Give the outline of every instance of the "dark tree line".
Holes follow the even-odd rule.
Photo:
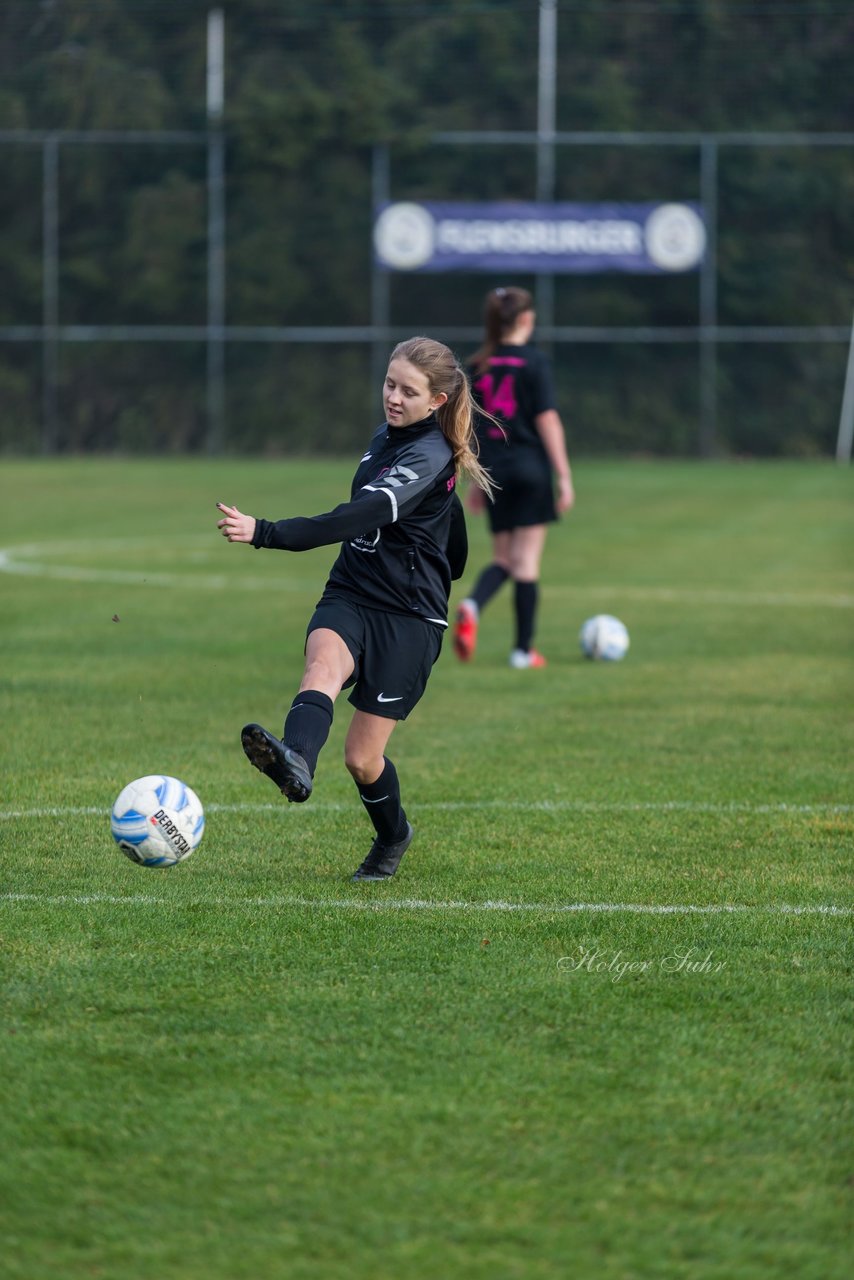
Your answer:
[[[536,157],[531,147],[438,146],[434,132],[479,129],[534,130],[537,117],[537,0],[221,0],[226,29],[227,321],[230,325],[367,325],[371,319],[371,154],[377,142],[390,146],[392,198],[457,199],[534,198]],[[831,132],[852,129],[854,12],[849,2],[558,0],[557,121],[558,130]],[[210,0],[4,0],[0,7],[0,130],[203,130],[205,126],[205,30]],[[206,178],[204,145],[63,145],[59,172],[60,324],[204,325],[206,314]],[[854,155],[852,148],[756,147],[720,148],[718,322],[726,326],[848,326],[854,297]],[[226,351],[228,448],[256,451],[357,448],[379,407],[368,347],[357,343],[303,345],[234,341]],[[164,343],[64,343],[59,361],[61,448],[192,449],[205,437],[204,342]],[[556,344],[561,403],[575,451],[694,452],[698,413],[695,344]],[[724,451],[775,455],[831,452],[847,353],[844,343],[801,342],[721,345],[718,364],[719,444]],[[31,141],[3,141],[0,193],[0,326],[39,325],[42,317],[42,152]],[[695,147],[630,148],[613,146],[557,149],[555,197],[579,201],[698,199],[698,159]],[[697,324],[698,282],[694,274],[679,277],[565,276],[555,280],[557,325],[690,326]],[[391,279],[391,323],[411,331],[477,324],[489,276],[396,276]],[[39,342],[0,342],[0,448],[38,448],[42,368]]]

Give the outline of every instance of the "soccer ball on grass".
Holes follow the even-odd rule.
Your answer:
[[[205,819],[202,805],[194,791],[175,777],[151,774],[131,782],[118,795],[111,812],[111,832],[120,849],[132,862],[145,867],[167,867],[183,861],[198,847],[204,833]]]
[[[585,657],[595,660],[612,661],[622,660],[628,650],[630,642],[628,632],[624,624],[616,617],[602,614],[590,618],[583,624],[579,637],[580,646]]]

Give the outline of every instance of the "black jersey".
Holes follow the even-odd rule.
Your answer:
[[[350,500],[327,513],[312,517],[295,517],[274,522],[258,519],[253,545],[297,551],[343,542],[328,579],[325,592],[335,592],[369,607],[415,616],[446,627],[451,580],[462,576],[468,551],[463,510],[455,492],[456,474],[452,451],[433,414],[422,421],[406,428],[392,428],[384,423],[374,434],[353,478]]]
[[[499,344],[489,359],[488,366],[482,373],[471,368],[472,390],[475,401],[502,424],[503,432],[486,418],[478,418],[477,432],[481,448],[481,460],[487,467],[509,463],[514,448],[533,449],[546,453],[534,420],[538,415],[556,407],[550,364],[545,356],[531,345]]]

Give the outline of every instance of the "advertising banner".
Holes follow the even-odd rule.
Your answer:
[[[375,264],[390,271],[427,272],[471,271],[476,272],[592,273],[610,271],[653,274],[695,271],[702,261],[707,239],[701,205],[689,202],[634,204],[397,202],[378,208],[374,225]]]

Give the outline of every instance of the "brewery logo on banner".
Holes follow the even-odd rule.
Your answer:
[[[390,271],[436,272],[465,271],[575,273],[613,271],[655,274],[692,271],[700,266],[707,242],[702,207],[694,203],[620,204],[472,203],[396,202],[378,208],[374,225],[375,264]]]

